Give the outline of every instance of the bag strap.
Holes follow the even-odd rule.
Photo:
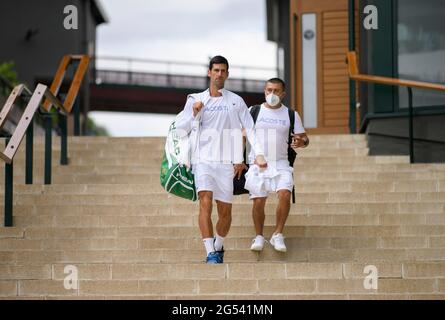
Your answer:
[[[253,105],[250,110],[250,113],[253,119],[254,124],[256,123],[261,107],[261,105]],[[246,150],[248,148],[244,148],[243,159],[244,157],[244,162],[247,166],[247,157]]]
[[[295,116],[295,112],[290,108],[288,108],[288,112],[290,121],[289,133],[288,138],[288,152],[296,152],[290,147],[292,139],[292,135],[294,131]],[[292,203],[295,204],[295,186],[293,186],[292,193]],[[293,177],[293,173],[292,171],[292,175]],[[289,159],[289,154],[288,157]]]
[[[290,146],[292,138],[292,135],[294,131],[295,116],[295,112],[292,109],[288,108],[288,112],[290,121],[289,134],[288,136],[289,138],[288,142],[289,146]]]
[[[253,119],[253,122],[256,123],[261,107],[261,105],[255,105],[251,107],[250,113]]]

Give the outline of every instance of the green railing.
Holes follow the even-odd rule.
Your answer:
[[[0,113],[0,130],[3,128],[17,100],[22,99],[27,105],[12,135],[8,134],[6,137],[6,147],[4,151],[0,152],[0,156],[5,162],[5,186],[4,225],[7,227],[13,226],[13,163],[14,157],[26,133],[26,163],[25,184],[33,184],[33,161],[34,121],[36,114],[40,116],[43,120],[45,131],[44,164],[44,184],[51,184],[52,156],[52,145],[53,117],[55,114],[51,112],[54,106],[57,112],[58,122],[60,130],[61,140],[61,156],[60,161],[61,165],[68,165],[67,114],[71,112],[81,84],[89,64],[89,57],[82,55],[65,55],[62,60],[50,88],[42,84],[38,84],[33,93],[23,84],[19,84],[12,89],[10,94]],[[70,87],[62,102],[57,96],[59,96],[59,90],[62,84],[67,68],[73,62],[78,62]],[[3,79],[1,84],[8,86]]]

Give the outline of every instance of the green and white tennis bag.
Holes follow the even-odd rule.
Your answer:
[[[176,131],[175,120],[170,125],[165,145],[164,153],[161,165],[160,180],[162,186],[167,192],[180,197],[194,201],[198,200],[194,181],[194,176],[191,169],[190,162],[190,155],[189,136],[181,138]],[[178,117],[182,115],[179,113]]]

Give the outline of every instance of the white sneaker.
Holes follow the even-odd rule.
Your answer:
[[[279,233],[277,234],[275,234],[271,237],[270,242],[271,245],[274,246],[274,249],[281,252],[286,252],[287,250],[286,246],[284,242],[284,238],[283,234]]]
[[[253,241],[252,240],[251,250],[256,251],[262,251],[262,250],[264,246],[265,238],[261,235],[257,235]]]

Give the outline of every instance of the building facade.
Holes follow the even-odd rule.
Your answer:
[[[408,97],[407,88],[349,82],[346,54],[350,49],[358,52],[360,73],[384,76],[399,79],[414,80],[445,85],[445,21],[443,17],[445,2],[432,0],[423,1],[407,0],[290,0],[284,1],[268,0],[268,39],[277,42],[279,47],[278,55],[284,56],[283,61],[277,58],[284,73],[283,77],[289,84],[289,103],[301,113],[305,126],[311,133],[338,133],[359,132],[367,134],[371,154],[408,154]],[[445,93],[431,90],[413,89],[415,154],[417,162],[445,161],[445,131],[441,127],[445,120]],[[351,118],[357,122],[351,125]]]
[[[0,1],[0,29],[4,31],[0,33],[1,48],[0,53],[0,61],[6,62],[10,61],[14,62],[19,81],[26,84],[32,91],[38,82],[50,85],[63,56],[67,54],[87,54],[94,57],[96,49],[96,27],[100,24],[108,21],[98,0],[62,0],[58,1],[48,0],[31,1],[23,0]],[[93,59],[85,76],[78,98],[80,106],[82,128],[85,124],[85,116],[88,112],[89,100],[89,81],[95,66]],[[73,11],[67,10],[67,6],[75,6],[78,20],[73,20],[69,16]],[[66,28],[67,19],[70,27],[76,24],[77,29]],[[69,81],[73,72],[68,71],[66,77]],[[69,123],[72,129],[72,118]]]

